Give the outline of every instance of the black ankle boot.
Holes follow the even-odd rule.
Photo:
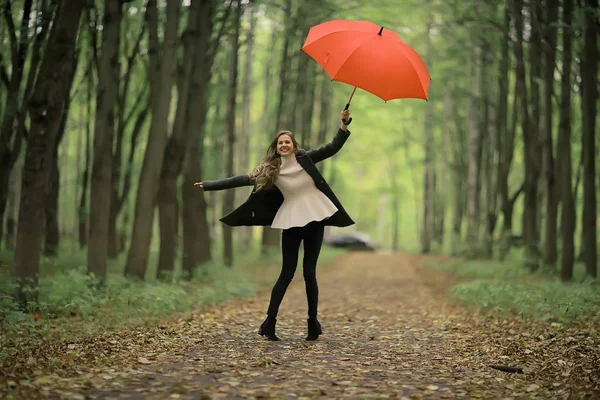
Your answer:
[[[274,317],[268,316],[264,322],[262,324],[258,332],[260,335],[264,336],[270,340],[275,341],[279,341],[280,339],[276,336],[275,332],[276,322],[276,318]]]
[[[312,341],[318,339],[319,335],[322,334],[322,329],[320,324],[316,317],[310,317],[308,320],[308,334],[306,338],[307,341]]]

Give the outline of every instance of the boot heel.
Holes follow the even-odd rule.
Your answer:
[[[276,319],[273,317],[267,317],[267,318],[261,325],[258,332],[259,335],[264,336],[270,340],[275,341],[279,341],[280,339],[275,335]]]
[[[307,341],[312,341],[317,340],[320,334],[322,334],[322,330],[321,325],[317,319],[315,318],[309,318],[307,322],[308,324],[308,334],[306,338]]]

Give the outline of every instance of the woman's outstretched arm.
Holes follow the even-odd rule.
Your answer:
[[[218,180],[197,182],[193,185],[201,188],[206,191],[212,191],[228,189],[244,186],[254,186],[254,181],[247,175],[239,175],[228,178]]]
[[[342,122],[340,128],[337,132],[336,135],[332,141],[316,149],[310,150],[307,153],[308,155],[314,163],[317,163],[335,155],[343,146],[348,138],[351,132],[347,128],[343,121],[348,121],[350,117],[350,110],[344,110],[341,115]]]

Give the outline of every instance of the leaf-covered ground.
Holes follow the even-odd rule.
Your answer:
[[[213,398],[352,398],[361,399],[384,398],[600,398],[600,338],[589,328],[534,323],[513,319],[504,320],[463,310],[444,298],[446,285],[441,275],[420,268],[423,258],[409,255],[350,253],[319,273],[320,297],[320,317],[324,333],[318,341],[306,343],[306,302],[301,270],[297,271],[280,311],[277,332],[282,342],[270,342],[256,334],[268,303],[268,290],[253,299],[241,300],[186,318],[176,318],[152,329],[144,328],[51,347],[40,353],[45,360],[25,359],[15,371],[4,372],[0,379],[0,395],[12,394],[16,398],[131,399],[172,398],[208,399]],[[524,374],[511,374],[492,369],[490,365],[518,366]]]

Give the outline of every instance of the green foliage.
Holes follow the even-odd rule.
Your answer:
[[[145,282],[124,278],[121,260],[114,260],[110,266],[106,284],[102,288],[95,279],[86,273],[84,253],[76,253],[56,259],[44,259],[42,265],[42,275],[39,281],[39,301],[33,314],[19,310],[12,297],[15,287],[9,278],[7,266],[12,260],[12,255],[5,252],[0,253],[0,346],[0,357],[10,355],[14,350],[15,340],[26,340],[35,344],[50,337],[71,340],[79,336],[91,335],[154,322],[176,314],[188,312],[219,304],[238,297],[248,297],[254,295],[259,287],[272,285],[279,271],[280,253],[276,251],[263,255],[256,250],[239,257],[234,268],[229,268],[218,262],[205,263],[197,268],[192,279],[188,281],[177,279],[177,273],[172,281],[164,282],[148,277]],[[323,247],[320,259],[320,268],[325,267],[332,259],[346,253],[341,250]],[[152,253],[150,266],[156,255]]]
[[[505,262],[476,260],[472,261],[452,260],[454,261],[439,264],[430,262],[426,266],[443,271],[457,278],[458,282],[450,289],[450,295],[464,303],[485,310],[520,315],[525,318],[562,323],[600,321],[600,285],[595,281],[584,278],[584,267],[580,264],[576,265],[574,282],[565,284],[556,278],[543,273],[531,274],[524,268],[519,260],[512,260]]]
[[[483,309],[490,309],[496,311],[522,315],[529,318],[562,323],[572,322],[583,319],[592,319],[597,321],[600,316],[600,291],[598,285],[591,282],[575,283],[566,285],[558,280],[551,280],[539,282],[496,280],[479,279],[458,284],[452,288],[451,294],[460,300],[477,306]]]

